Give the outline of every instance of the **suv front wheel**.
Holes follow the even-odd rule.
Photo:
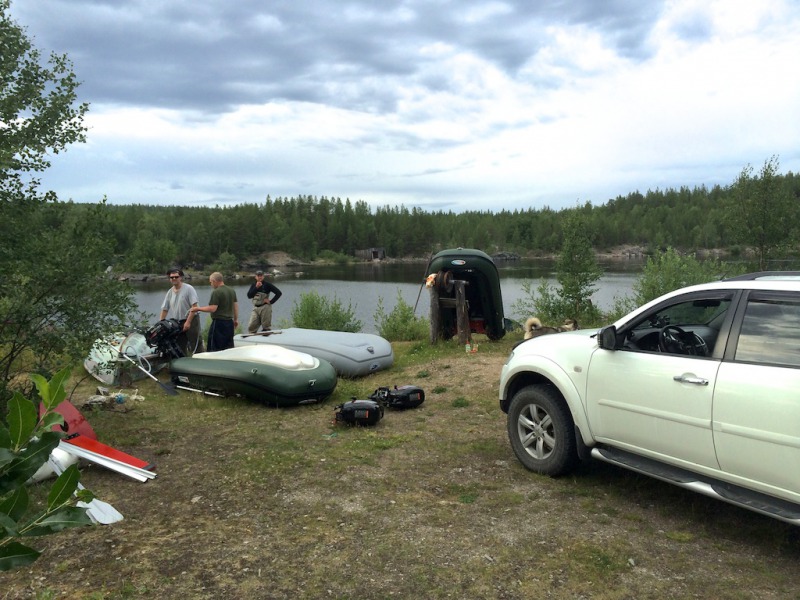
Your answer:
[[[520,390],[513,396],[508,410],[507,429],[513,451],[522,464],[531,471],[552,476],[560,475],[570,471],[578,463],[578,459],[575,430],[573,420],[563,400],[551,385],[530,385]]]

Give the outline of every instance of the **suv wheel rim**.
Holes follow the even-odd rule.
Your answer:
[[[547,459],[554,452],[556,441],[553,422],[548,412],[536,404],[529,404],[521,411],[517,423],[517,430],[520,442],[527,453],[537,460]]]

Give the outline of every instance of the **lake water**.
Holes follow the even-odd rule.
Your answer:
[[[352,265],[285,267],[269,280],[281,290],[283,295],[273,308],[273,328],[290,324],[292,308],[304,293],[316,292],[329,299],[337,298],[344,308],[351,306],[357,319],[362,322],[362,332],[376,333],[374,317],[380,299],[387,314],[395,307],[399,294],[408,305],[417,306],[416,315],[427,317],[429,310],[429,292],[422,284],[426,273],[424,264],[406,264],[361,263]],[[515,302],[526,297],[522,285],[530,280],[534,290],[544,278],[556,285],[553,261],[498,261],[505,317],[519,320],[530,316],[514,314],[512,307]],[[604,310],[610,309],[616,297],[623,297],[632,293],[632,286],[642,268],[642,263],[631,261],[602,264],[605,272],[597,284],[597,291],[592,298],[594,305]],[[141,310],[152,316],[151,323],[156,321],[169,284],[166,279],[156,282],[135,284],[137,301]],[[227,279],[226,284],[235,290],[239,304],[241,327],[246,327],[252,306],[246,295],[253,278]],[[200,305],[207,305],[212,290],[205,276],[188,281],[197,289]],[[205,327],[208,315],[203,315]]]

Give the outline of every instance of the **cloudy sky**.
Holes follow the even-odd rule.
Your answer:
[[[596,205],[637,190],[729,185],[748,164],[757,172],[767,159],[777,154],[781,172],[800,172],[800,2],[793,0],[243,0],[12,0],[11,14],[41,50],[69,54],[82,85],[79,99],[90,103],[88,142],[55,157],[42,182],[65,200],[178,205],[220,205],[263,202],[266,197],[314,195],[433,210],[481,210],[559,208],[589,201]]]

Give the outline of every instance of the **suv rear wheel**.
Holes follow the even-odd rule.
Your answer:
[[[574,424],[566,404],[551,385],[532,385],[521,389],[513,397],[508,410],[507,429],[510,442],[515,455],[526,468],[532,471],[552,476],[560,475],[570,471],[578,462],[578,457]]]

